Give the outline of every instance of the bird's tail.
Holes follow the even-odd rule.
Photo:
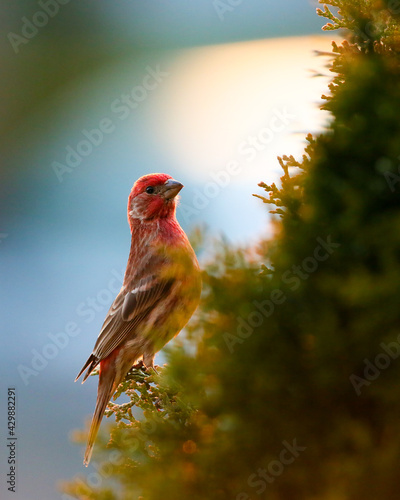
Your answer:
[[[104,413],[107,405],[115,389],[115,371],[114,367],[110,366],[103,370],[101,365],[96,405],[92,419],[83,464],[87,467],[90,461],[94,444],[100,425]]]

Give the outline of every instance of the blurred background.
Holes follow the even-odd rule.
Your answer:
[[[9,493],[3,474],[0,497],[36,500],[62,498],[55,484],[83,471],[81,450],[70,442],[70,431],[81,427],[94,409],[97,380],[92,378],[83,386],[72,382],[91,351],[106,312],[121,285],[131,240],[126,219],[126,203],[132,184],[142,174],[165,171],[185,185],[177,217],[188,234],[197,226],[207,226],[210,235],[221,236],[238,245],[252,244],[262,234],[269,235],[268,212],[261,202],[250,195],[261,191],[257,182],[275,182],[281,174],[276,155],[302,153],[306,133],[320,131],[328,117],[319,110],[319,96],[326,91],[328,80],[325,57],[317,57],[314,50],[329,51],[333,36],[321,34],[322,20],[315,15],[316,0],[293,0],[193,1],[173,0],[169,2],[57,0],[35,2],[3,0],[0,21],[2,34],[0,87],[2,98],[0,113],[1,154],[0,211],[0,317],[2,334],[0,419],[1,429],[1,470],[6,471],[6,387],[17,388],[17,443],[18,461],[17,494]]]

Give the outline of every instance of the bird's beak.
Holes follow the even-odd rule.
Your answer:
[[[167,199],[171,199],[175,197],[184,186],[179,182],[175,180],[171,179],[170,179],[165,182],[165,183],[162,190],[163,196]]]

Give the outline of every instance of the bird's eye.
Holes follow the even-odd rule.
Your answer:
[[[146,193],[151,194],[155,193],[154,192],[154,187],[150,186],[149,185],[146,189]]]

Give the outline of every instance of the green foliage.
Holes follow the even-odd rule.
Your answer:
[[[187,343],[167,349],[168,365],[157,375],[131,374],[118,390],[130,399],[121,406],[111,402],[108,413],[116,416],[110,440],[103,438],[95,447],[94,460],[109,469],[99,487],[91,487],[85,479],[76,478],[63,489],[78,499],[214,500],[221,499],[357,499],[398,498],[398,462],[400,458],[400,436],[397,431],[400,408],[400,311],[400,199],[399,195],[400,115],[399,3],[371,0],[326,2],[340,10],[334,15],[326,8],[319,13],[331,21],[327,29],[346,28],[350,39],[333,48],[332,70],[335,74],[324,106],[333,117],[326,131],[315,138],[309,136],[305,154],[299,163],[291,156],[279,159],[284,172],[280,186],[261,184],[268,195],[260,199],[276,207],[275,237],[258,245],[258,262],[252,250],[234,250],[224,245],[204,272],[204,292],[201,308],[189,326]],[[143,410],[140,418],[133,416],[133,405]]]

